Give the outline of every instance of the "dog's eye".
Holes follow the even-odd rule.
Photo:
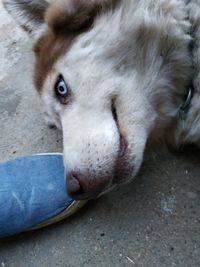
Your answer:
[[[66,97],[68,94],[69,89],[64,80],[61,76],[60,76],[56,84],[56,89],[55,87],[57,95],[57,96],[62,97]]]
[[[69,86],[66,83],[62,75],[59,75],[55,84],[55,94],[57,98],[60,102],[61,104],[66,105],[67,105],[70,99],[70,90]]]

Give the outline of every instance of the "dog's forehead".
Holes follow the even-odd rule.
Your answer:
[[[34,46],[34,50],[36,58],[35,64],[34,77],[35,86],[40,94],[44,84],[44,83],[49,74],[54,70],[55,70],[59,73],[65,74],[65,72],[74,80],[75,77],[77,82],[80,81],[86,80],[91,82],[95,80],[97,73],[99,77],[105,75],[105,71],[98,58],[101,50],[97,48],[95,43],[87,38],[87,33],[84,33],[80,36],[75,34],[71,34],[67,36],[56,36],[50,32],[48,33],[44,35],[36,42]],[[105,67],[105,61],[104,64]]]
[[[89,33],[84,33],[79,36],[73,36],[66,38],[56,38],[53,36],[45,36],[38,41],[35,46],[36,57],[35,76],[35,81],[36,87],[41,94],[43,90],[42,88],[45,87],[45,80],[49,80],[48,86],[50,85],[49,91],[53,88],[58,75],[60,74],[64,77],[65,81],[77,97],[83,92],[84,94],[95,92],[99,97],[103,96],[117,86],[112,84],[116,81],[113,77],[112,68],[109,61],[105,61],[102,55],[102,49],[99,48],[94,38],[92,38],[91,34]]]
[[[107,80],[111,70],[106,62],[102,60],[97,58],[96,52],[89,48],[83,48],[79,46],[80,41],[78,39],[77,41],[66,54],[59,58],[59,59],[55,65],[55,69],[57,73],[61,73],[67,80],[71,84],[80,87],[84,86],[85,87],[89,87],[93,86],[97,87],[101,84],[106,80]]]

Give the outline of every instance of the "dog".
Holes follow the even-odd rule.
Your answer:
[[[3,0],[4,6],[33,40],[33,49],[35,56],[34,83],[37,90],[44,103],[49,124],[54,124],[63,131],[64,164],[66,168],[67,186],[70,196],[77,200],[90,199],[97,197],[109,191],[119,185],[130,182],[136,175],[142,163],[146,146],[157,146],[162,140],[175,147],[189,143],[200,144],[200,70],[200,0],[194,0],[189,1],[179,0],[71,0],[46,1],[42,0]]]

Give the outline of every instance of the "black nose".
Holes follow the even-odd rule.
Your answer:
[[[91,199],[95,198],[102,192],[106,185],[105,179],[102,179],[93,177],[89,177],[83,174],[76,172],[71,172],[67,178],[67,189],[69,196],[76,200]]]

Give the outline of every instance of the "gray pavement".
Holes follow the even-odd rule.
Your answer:
[[[175,266],[186,267],[200,267],[200,151],[193,147],[189,147],[179,152],[154,154],[146,156],[141,172],[133,183],[108,194],[100,199],[92,201],[77,214],[65,221],[42,230],[0,241],[0,267],[65,267],[77,267],[81,266],[94,267],[142,266],[153,267]],[[62,152],[62,134],[57,130],[51,130],[45,125],[40,101],[31,83],[31,45],[27,37],[5,13],[0,2],[0,161],[23,155],[42,152]]]

